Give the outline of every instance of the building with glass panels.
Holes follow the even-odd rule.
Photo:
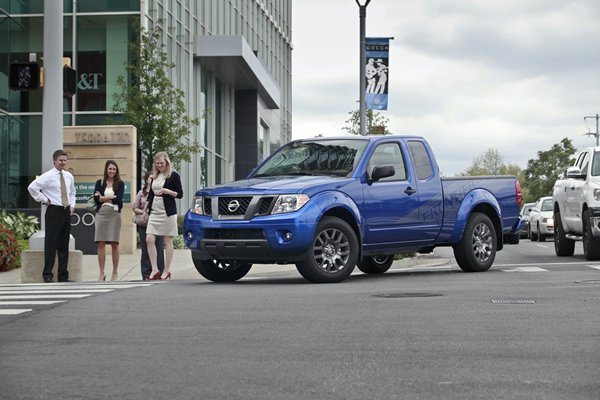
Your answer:
[[[184,92],[187,111],[192,118],[206,116],[185,141],[199,140],[203,150],[180,168],[185,194],[180,211],[185,211],[196,189],[241,178],[273,150],[291,139],[291,0],[64,0],[64,56],[69,58],[78,75],[76,96],[63,99],[64,126],[103,125],[119,117],[111,114],[117,78],[126,75],[125,63],[132,58],[128,43],[137,39],[140,26],[148,29],[159,28],[162,34],[161,40],[169,59],[177,66],[170,71],[171,82]],[[0,0],[0,208],[37,208],[27,191],[27,185],[40,173],[42,148],[42,89],[31,91],[15,91],[8,88],[9,63],[28,61],[33,52],[39,61],[43,54],[43,0]]]

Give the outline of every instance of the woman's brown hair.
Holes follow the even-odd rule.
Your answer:
[[[106,183],[108,179],[108,167],[113,164],[116,168],[116,172],[115,176],[113,180],[113,189],[116,194],[117,191],[120,183],[122,182],[120,176],[119,168],[117,163],[113,160],[107,160],[105,164],[104,173],[104,183]]]

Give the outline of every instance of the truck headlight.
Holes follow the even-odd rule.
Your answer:
[[[196,214],[202,215],[203,213],[203,197],[201,196],[195,196],[193,199],[191,207],[191,211]]]
[[[594,197],[596,201],[600,201],[600,189],[594,189],[593,191]]]
[[[298,210],[305,204],[309,201],[309,197],[304,194],[291,194],[289,195],[280,195],[277,199],[271,213],[274,214],[292,212]]]

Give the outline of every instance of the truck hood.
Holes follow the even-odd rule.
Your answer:
[[[316,193],[329,189],[338,189],[355,179],[351,178],[328,176],[273,176],[271,177],[261,177],[236,181],[213,187],[201,189],[196,192],[197,196],[243,195],[287,194],[298,193],[303,193],[311,196]]]

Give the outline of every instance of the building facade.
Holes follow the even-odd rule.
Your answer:
[[[119,116],[112,113],[113,95],[118,89],[116,83],[118,76],[127,76],[125,65],[131,58],[130,42],[137,40],[139,28],[159,29],[164,50],[176,67],[169,71],[172,83],[184,92],[188,113],[192,118],[201,117],[201,124],[193,128],[190,137],[180,139],[185,143],[197,140],[203,149],[180,168],[185,195],[180,205],[180,212],[185,212],[195,191],[199,188],[226,182],[242,177],[273,150],[291,139],[291,0],[64,0],[64,53],[78,73],[76,96],[63,99],[64,126],[99,125],[113,123]],[[41,153],[52,149],[42,149],[42,102],[43,88],[33,91],[15,91],[8,88],[9,63],[28,61],[33,53],[40,64],[43,56],[43,0],[0,0],[0,208],[37,208],[27,193],[27,185],[41,172]]]

